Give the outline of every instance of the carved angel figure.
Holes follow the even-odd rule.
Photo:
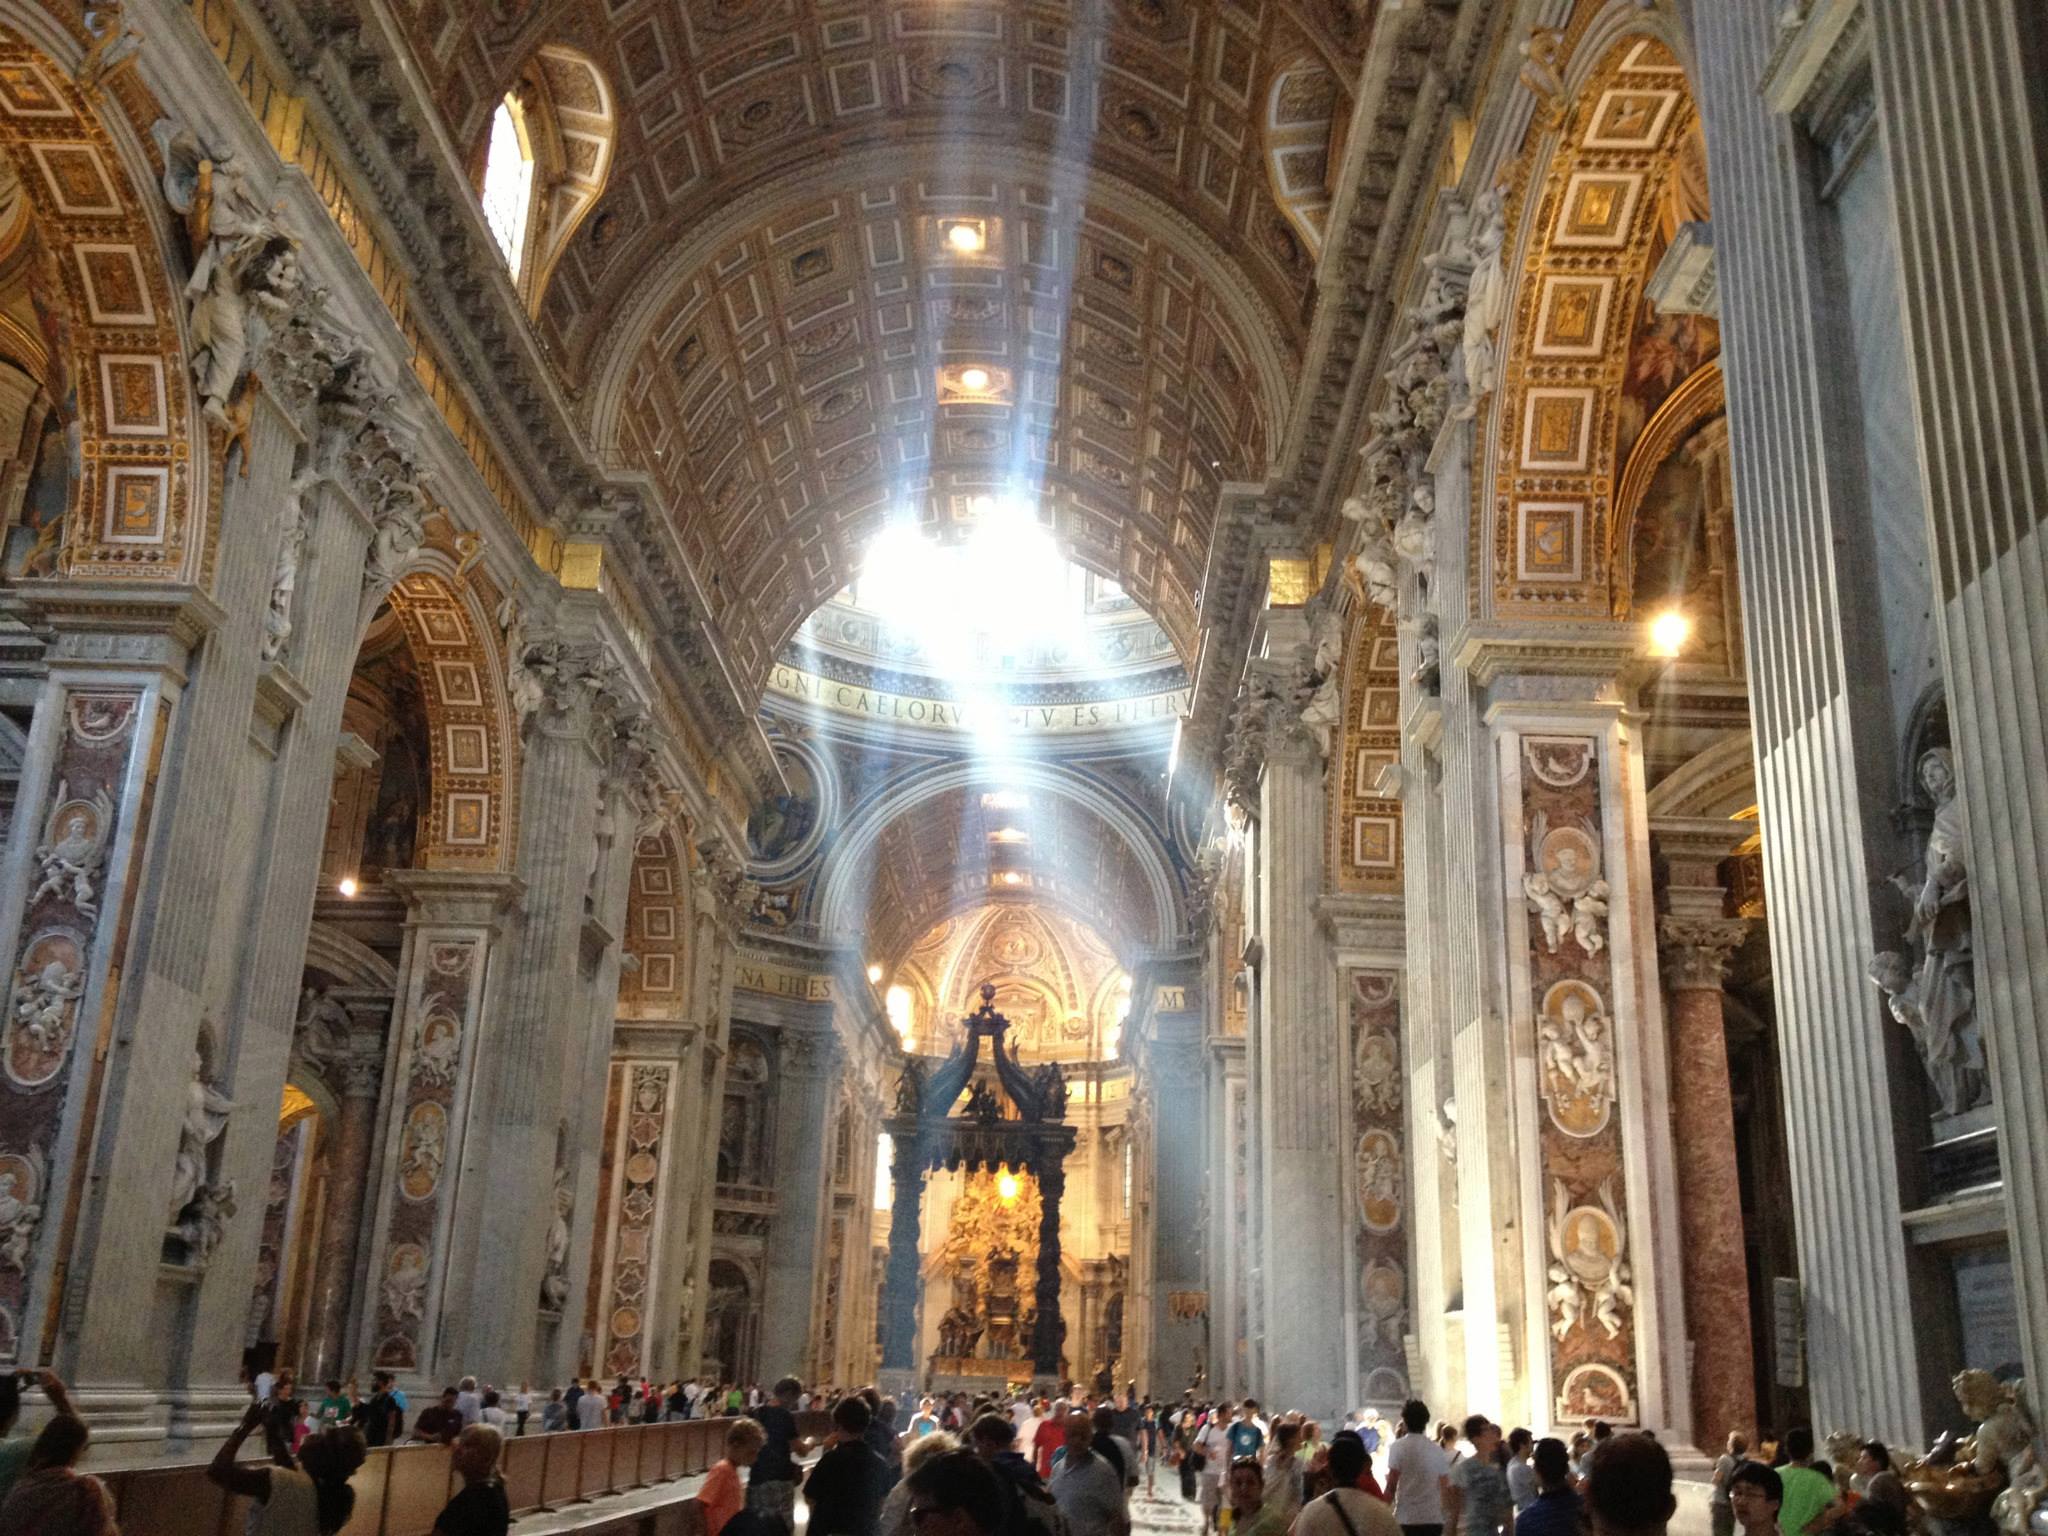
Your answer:
[[[195,1051],[192,1056],[192,1074],[181,1119],[169,1219],[174,1229],[205,1186],[208,1148],[222,1135],[234,1105],[206,1077],[202,1053]]]
[[[43,1211],[40,1200],[44,1177],[43,1153],[33,1149],[22,1157],[9,1159],[0,1169],[0,1267],[25,1272],[33,1242]]]
[[[1461,344],[1465,375],[1466,401],[1459,413],[1461,420],[1475,416],[1481,403],[1496,387],[1497,355],[1494,337],[1504,317],[1507,288],[1503,251],[1506,235],[1504,190],[1496,185],[1481,196],[1472,209],[1468,248],[1472,263],[1463,318]]]
[[[172,1232],[185,1246],[188,1262],[204,1267],[225,1234],[227,1221],[236,1211],[234,1181],[228,1180],[218,1183],[202,1185],[172,1228]]]
[[[38,883],[30,895],[30,905],[51,894],[66,898],[81,915],[96,916],[98,892],[96,882],[113,822],[113,801],[105,789],[97,790],[89,803],[70,799],[67,781],[60,781],[42,839],[36,850]]]
[[[1306,697],[1300,711],[1300,719],[1315,738],[1322,756],[1328,758],[1334,734],[1341,722],[1342,706],[1340,695],[1342,644],[1342,623],[1335,613],[1324,612],[1315,621],[1312,649],[1303,647],[1301,691]]]
[[[71,1006],[83,992],[83,973],[70,970],[61,960],[51,959],[32,975],[22,976],[15,1006],[15,1026],[30,1041],[38,1055],[48,1057],[61,1055],[68,1045],[73,1014]]]
[[[419,1186],[424,1188],[438,1185],[445,1162],[446,1148],[446,1121],[434,1116],[423,1116],[414,1123],[401,1172],[408,1176],[417,1175]]]
[[[424,494],[414,480],[398,478],[387,480],[378,510],[365,573],[370,583],[388,586],[397,582],[425,542],[425,524],[429,509]]]
[[[508,594],[498,607],[496,618],[503,638],[507,688],[516,719],[521,725],[541,708],[544,698],[544,690],[541,680],[529,665],[527,628],[522,604],[516,594]]]
[[[1344,517],[1360,524],[1359,548],[1352,558],[1352,565],[1364,584],[1368,600],[1393,612],[1398,606],[1399,583],[1391,532],[1360,497],[1347,498],[1342,509]]]
[[[381,1288],[384,1308],[391,1317],[400,1322],[422,1319],[428,1273],[425,1255],[416,1245],[406,1244],[395,1253]]]
[[[293,627],[292,615],[297,580],[308,536],[306,499],[318,476],[309,469],[298,473],[289,484],[280,517],[281,529],[279,551],[274,567],[271,593],[260,646],[262,660],[276,661],[283,653]]]
[[[1525,898],[1539,917],[1547,949],[1555,954],[1569,933],[1589,956],[1603,950],[1606,941],[1600,925],[1608,914],[1609,883],[1599,876],[1598,848],[1589,831],[1569,826],[1552,831],[1546,814],[1539,812],[1531,819],[1529,837],[1529,864],[1523,880]]]
[[[207,418],[231,434],[236,428],[231,406],[248,372],[249,362],[275,326],[284,323],[301,283],[294,245],[232,160],[215,161],[189,131],[164,118],[153,129],[164,158],[163,192],[171,208],[183,216],[192,251],[192,273],[185,287],[193,346],[193,372]]]

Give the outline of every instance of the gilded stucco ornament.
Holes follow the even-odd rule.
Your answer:
[[[2006,1536],[2026,1536],[2038,1517],[2048,1513],[2048,1475],[2034,1449],[2036,1428],[2019,1383],[2001,1382],[1985,1369],[1964,1369],[1952,1379],[1952,1389],[1964,1416],[1978,1427],[1968,1437],[1945,1431],[1924,1457],[1909,1464],[1903,1476],[1909,1493],[1928,1516],[1943,1522],[1982,1522],[1988,1515]]]

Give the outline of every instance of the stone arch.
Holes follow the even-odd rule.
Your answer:
[[[146,128],[162,111],[131,66],[102,80],[97,106],[58,61],[82,57],[86,35],[38,9],[0,5],[0,147],[43,248],[35,266],[53,416],[61,420],[67,475],[61,512],[10,558],[8,574],[107,580],[195,581],[209,566],[208,528],[219,499],[219,463],[194,404],[184,342],[182,282],[166,245],[168,222],[153,194],[161,169]]]
[[[1312,258],[1319,257],[1325,240],[1332,199],[1329,168],[1341,157],[1340,135],[1347,120],[1349,103],[1336,74],[1318,57],[1306,51],[1276,66],[1266,94],[1262,123],[1265,169],[1274,200]]]
[[[1521,259],[1510,267],[1518,276],[1500,342],[1501,363],[1484,448],[1493,472],[1474,474],[1479,536],[1473,547],[1491,552],[1491,567],[1480,583],[1480,609],[1490,616],[1588,621],[1609,618],[1618,507],[1613,489],[1622,439],[1622,403],[1666,188],[1698,120],[1684,66],[1667,41],[1647,30],[1619,30],[1609,8],[1587,18],[1566,70],[1556,126],[1540,134],[1510,185],[1510,218],[1520,229]]]
[[[638,1017],[680,1017],[687,1009],[688,864],[675,833],[666,826],[636,841],[627,901],[624,951],[638,963],[622,972],[619,989],[619,1012]]]
[[[398,974],[394,966],[366,945],[335,926],[315,920],[309,932],[304,964],[309,969],[316,969],[331,977],[341,986],[364,988],[389,992],[396,988]]]
[[[463,577],[458,564],[442,552],[429,549],[391,589],[387,598],[417,665],[429,728],[430,800],[421,825],[421,865],[431,869],[503,869],[509,866],[516,816],[518,754],[511,734],[502,663],[478,591]]]
[[[886,829],[954,791],[1007,789],[1046,795],[1078,808],[1106,826],[1134,861],[1150,911],[1131,914],[1129,936],[1137,943],[1161,947],[1181,936],[1184,917],[1178,895],[1179,886],[1162,834],[1151,830],[1135,812],[1108,791],[1053,766],[1026,762],[1013,763],[998,776],[987,766],[972,761],[950,763],[913,776],[858,809],[827,852],[810,901],[821,928],[828,933],[859,932],[866,929],[866,898],[876,846]],[[971,903],[962,892],[946,916],[987,898],[983,891]]]
[[[1650,487],[1659,469],[1701,426],[1725,412],[1725,397],[1721,369],[1717,361],[1708,363],[1687,376],[1651,419],[1632,448],[1615,492],[1615,509],[1608,554],[1612,606],[1615,617],[1628,618],[1634,605],[1636,535]]]

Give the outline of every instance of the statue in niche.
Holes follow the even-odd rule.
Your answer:
[[[1436,614],[1424,614],[1416,643],[1416,661],[1408,680],[1420,694],[1430,697],[1438,697],[1440,690],[1440,622]]]
[[[220,1091],[207,1066],[213,1038],[210,1026],[202,1025],[200,1044],[192,1053],[192,1070],[181,1118],[167,1223],[168,1233],[184,1246],[185,1261],[204,1265],[223,1233],[226,1219],[234,1213],[234,1181],[210,1181],[212,1150],[223,1134],[235,1104]]]
[[[1974,964],[1964,831],[1950,750],[1939,746],[1921,755],[1917,775],[1935,810],[1919,879],[1896,873],[1891,882],[1913,903],[1905,937],[1914,950],[1912,959],[1896,950],[1881,951],[1872,961],[1868,976],[1885,993],[1892,1016],[1911,1031],[1944,1115],[1954,1115],[1986,1103],[1991,1095],[1982,1044],[1974,1014]]]
[[[541,1286],[541,1301],[544,1309],[559,1314],[565,1307],[569,1292],[568,1261],[571,1236],[570,1219],[573,1208],[573,1192],[567,1170],[557,1166],[553,1189],[553,1216],[547,1233],[546,1268]]]
[[[323,1075],[348,1056],[350,1019],[345,1007],[324,990],[308,987],[302,991],[299,1011],[294,1027],[294,1045],[299,1058],[309,1067]]]

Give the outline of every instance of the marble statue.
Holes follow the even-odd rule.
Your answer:
[[[393,585],[403,575],[426,540],[425,524],[429,509],[426,498],[416,483],[403,480],[388,481],[377,514],[366,566],[366,578],[374,584]]]
[[[1559,29],[1538,27],[1517,47],[1524,61],[1519,70],[1518,81],[1539,99],[1539,118],[1545,128],[1555,128],[1562,124],[1569,106],[1569,94],[1562,73],[1565,51],[1565,34]]]
[[[1464,367],[1466,400],[1458,414],[1462,420],[1475,416],[1482,402],[1496,390],[1497,358],[1495,336],[1505,316],[1508,287],[1504,261],[1506,230],[1504,189],[1495,186],[1482,195],[1472,208],[1467,246],[1471,268],[1462,323],[1461,346]]]
[[[299,1011],[294,1027],[294,1048],[300,1059],[316,1071],[324,1074],[349,1054],[350,1017],[345,1007],[325,991],[309,987],[302,991]]]
[[[42,1151],[32,1148],[26,1154],[11,1154],[0,1161],[0,1267],[25,1272],[43,1212],[41,1199],[46,1180],[46,1168]]]
[[[516,720],[521,725],[541,708],[545,695],[542,681],[529,664],[528,654],[529,646],[523,606],[516,594],[508,594],[497,608],[496,619],[502,635],[507,689]]]
[[[428,1269],[425,1253],[415,1244],[404,1244],[394,1252],[381,1287],[383,1308],[392,1318],[401,1323],[423,1318]]]
[[[225,1234],[227,1222],[236,1212],[234,1180],[227,1181],[202,1185],[172,1228],[172,1233],[184,1246],[188,1262],[199,1267],[205,1266]]]
[[[186,1088],[175,1162],[168,1222],[175,1229],[208,1186],[206,1177],[209,1150],[224,1132],[234,1103],[223,1095],[207,1077],[203,1052],[195,1050],[192,1056],[192,1074]]]
[[[1419,693],[1429,697],[1439,696],[1441,684],[1440,661],[1440,622],[1435,614],[1425,614],[1416,640],[1415,663],[1409,675],[1409,680]]]
[[[276,662],[283,653],[293,627],[292,615],[296,586],[308,536],[307,497],[319,476],[308,469],[295,476],[289,485],[282,509],[279,552],[273,570],[273,581],[260,644],[260,656],[266,662]]]
[[[1305,697],[1299,717],[1316,741],[1321,755],[1328,759],[1334,736],[1342,724],[1341,671],[1343,639],[1342,624],[1336,613],[1324,612],[1315,619],[1311,647],[1303,646],[1301,692]]]
[[[895,1103],[895,1110],[898,1115],[916,1116],[921,1110],[924,1081],[924,1067],[919,1059],[912,1057],[905,1064],[898,1085]]]
[[[1399,585],[1392,534],[1381,519],[1374,516],[1364,498],[1350,497],[1342,505],[1342,516],[1360,525],[1359,546],[1352,558],[1352,566],[1362,580],[1368,600],[1392,612],[1398,607]]]
[[[1982,1043],[1975,1017],[1974,959],[1965,835],[1949,749],[1936,747],[1923,754],[1917,766],[1919,780],[1934,807],[1934,821],[1927,840],[1919,880],[1897,873],[1891,881],[1913,904],[1905,935],[1915,954],[1911,960],[1899,951],[1882,951],[1872,961],[1868,976],[1884,993],[1894,1019],[1911,1031],[1943,1114],[1954,1115],[1989,1102],[1990,1088]]]
[[[85,10],[83,18],[86,29],[92,38],[80,60],[74,79],[88,99],[98,99],[116,77],[138,64],[143,40],[139,31],[127,24],[124,0],[101,0]]]
[[[60,780],[41,841],[35,851],[37,882],[28,900],[31,906],[49,894],[67,900],[83,916],[97,916],[97,882],[113,824],[113,801],[105,789],[96,790],[90,802],[69,798],[68,782]]]
[[[1943,1432],[1926,1456],[1910,1463],[1902,1476],[1908,1490],[1923,1511],[1936,1522],[1979,1523],[1988,1515],[2006,1536],[2027,1536],[2036,1514],[2048,1508],[2048,1476],[2034,1450],[2035,1426],[2019,1383],[2004,1383],[1982,1369],[1967,1369],[1954,1376],[1951,1385],[1962,1413],[1978,1428],[1965,1438]]]
[[[249,360],[264,344],[271,329],[285,322],[301,284],[294,245],[233,161],[211,158],[191,133],[164,118],[152,130],[164,158],[163,190],[167,203],[183,217],[192,251],[192,272],[185,289],[193,350],[192,368],[206,417],[231,435],[237,430],[232,408],[248,375]]]
[[[558,1167],[554,1180],[553,1215],[547,1232],[546,1266],[541,1287],[541,1300],[544,1308],[555,1313],[563,1312],[569,1293],[568,1261],[571,1237],[570,1220],[573,1209],[573,1194],[567,1170]]]
[[[1606,944],[1601,925],[1608,914],[1609,883],[1599,875],[1599,848],[1589,831],[1577,826],[1549,827],[1547,816],[1540,812],[1530,819],[1530,864],[1523,878],[1525,899],[1538,918],[1548,950],[1556,954],[1567,936],[1573,937],[1587,955],[1598,953]]]

